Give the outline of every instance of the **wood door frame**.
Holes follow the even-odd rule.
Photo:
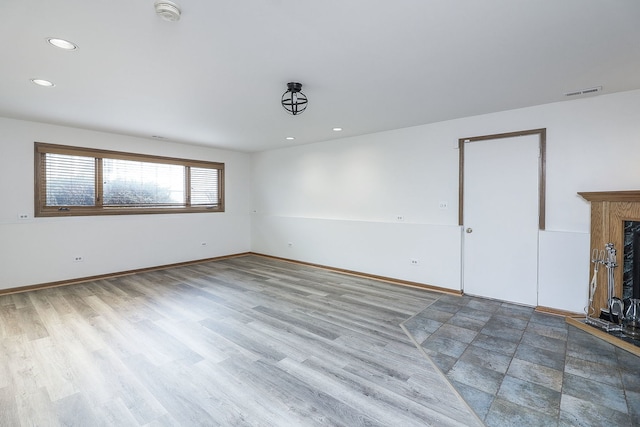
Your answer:
[[[459,203],[458,222],[460,226],[464,225],[464,144],[472,142],[508,138],[531,135],[539,135],[539,160],[538,175],[539,185],[538,189],[539,195],[539,217],[538,226],[539,230],[545,230],[545,215],[546,207],[545,203],[546,197],[546,128],[535,129],[497,134],[463,138],[458,139],[459,157]]]

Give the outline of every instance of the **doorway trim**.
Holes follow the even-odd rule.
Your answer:
[[[539,211],[538,215],[539,217],[538,226],[539,230],[545,230],[545,217],[546,205],[545,207],[546,193],[546,128],[535,129],[497,134],[463,138],[458,139],[459,157],[459,199],[458,204],[459,208],[458,215],[458,225],[464,226],[464,144],[474,142],[488,140],[508,138],[530,135],[539,135],[539,165],[538,169],[539,191]]]

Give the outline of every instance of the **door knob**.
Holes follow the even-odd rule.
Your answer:
[[[471,233],[473,232],[472,228],[466,228],[466,233]]]

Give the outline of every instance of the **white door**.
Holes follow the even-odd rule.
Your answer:
[[[539,135],[527,135],[514,137],[467,142],[464,147],[463,276],[463,287],[466,294],[494,298],[533,306],[537,305],[539,169]]]

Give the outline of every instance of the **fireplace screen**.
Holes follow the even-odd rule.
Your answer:
[[[624,221],[624,253],[623,276],[623,292],[622,299],[625,300],[632,298],[640,298],[640,221]]]

